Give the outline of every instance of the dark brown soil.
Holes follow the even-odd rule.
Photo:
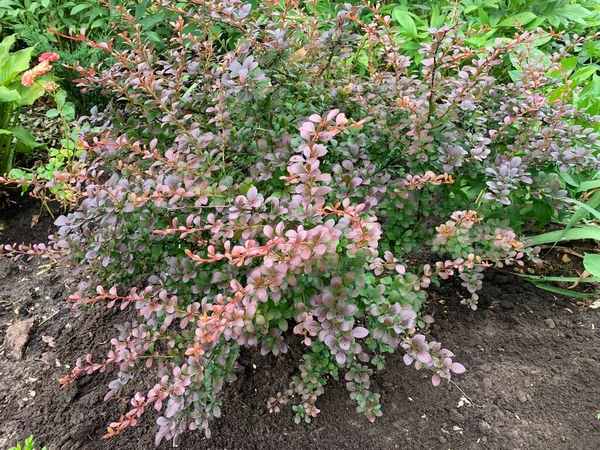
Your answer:
[[[589,450],[600,449],[600,423],[594,418],[600,407],[600,310],[590,309],[528,285],[512,274],[487,273],[479,311],[471,312],[461,305],[458,283],[448,282],[432,293],[429,305],[437,320],[431,335],[457,354],[457,359],[468,367],[468,373],[452,378],[455,383],[433,388],[426,374],[404,366],[400,357],[391,358],[386,369],[374,377],[374,390],[382,394],[384,416],[371,424],[357,412],[342,383],[332,383],[319,401],[320,415],[311,425],[294,425],[290,409],[273,416],[265,409],[265,400],[284,387],[296,370],[299,351],[280,357],[263,358],[249,351],[241,356],[242,373],[225,391],[223,417],[213,424],[211,440],[191,432],[178,441],[181,450],[320,449],[389,449],[466,450],[470,449]],[[154,416],[148,414],[139,426],[109,440],[101,439],[107,424],[127,410],[127,398],[102,401],[113,373],[83,378],[68,389],[60,389],[56,381],[76,359],[94,349],[99,353],[105,352],[115,324],[125,320],[126,314],[98,308],[77,315],[65,308],[65,298],[82,276],[67,267],[43,267],[44,261],[14,263],[0,259],[0,341],[9,323],[34,315],[39,318],[22,361],[12,361],[0,352],[0,448],[5,448],[32,433],[50,450],[148,450],[154,448]],[[9,236],[17,235],[12,224],[27,224],[30,220],[4,216]],[[147,388],[156,382],[147,374],[140,374],[140,389]],[[53,337],[53,348],[41,336]],[[162,449],[172,448],[171,442],[160,445]],[[0,242],[15,241],[4,237],[0,233]]]

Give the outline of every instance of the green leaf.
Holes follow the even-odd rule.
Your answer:
[[[596,226],[582,226],[565,230],[561,230],[544,233],[526,238],[533,245],[537,245],[554,243],[566,241],[588,239],[600,240],[600,227]]]
[[[45,94],[45,91],[43,87],[44,82],[51,81],[51,78],[47,78],[43,77],[45,78],[38,79],[36,83],[30,87],[26,87],[20,84],[17,88],[18,91],[22,98],[18,101],[18,106],[28,106],[33,104],[34,102]]]
[[[140,2],[136,8],[135,13],[135,17],[138,21],[142,18],[146,11],[148,4],[148,0],[143,0],[145,1]]]
[[[573,178],[568,172],[559,172],[559,177],[563,179],[563,181],[571,186],[578,187],[580,187],[580,184],[576,181]]]
[[[539,276],[524,274],[517,274],[521,277],[531,281],[540,282],[558,282],[573,283],[577,282],[584,283],[600,283],[600,277],[593,276],[587,277],[573,277],[551,276]]]
[[[536,217],[540,220],[544,222],[549,222],[552,218],[553,209],[551,205],[546,201],[534,199],[533,204],[533,211]]]
[[[75,15],[84,10],[90,8],[91,5],[87,4],[81,4],[74,6],[71,10],[70,14],[73,15]]]
[[[575,69],[578,63],[579,58],[576,56],[573,57],[563,58],[560,61],[560,62],[562,69],[566,71]]]
[[[0,66],[0,84],[5,85],[10,82],[19,74],[27,70],[29,66],[34,47],[30,47],[16,52],[9,55]]]
[[[0,62],[2,62],[8,55],[10,51],[16,40],[16,36],[15,35],[12,35],[5,37],[0,44]]]
[[[0,102],[10,102],[17,101],[21,99],[21,96],[18,91],[10,89],[4,86],[0,86]]]
[[[413,19],[410,15],[408,11],[400,7],[395,9],[392,13],[393,18],[400,26],[404,32],[408,35],[412,37],[416,37],[418,32],[416,25]]]
[[[590,77],[596,73],[599,67],[599,66],[598,66],[594,64],[583,67],[575,72],[571,77],[572,80],[576,82],[580,82]]]
[[[60,114],[60,112],[55,108],[51,108],[53,109],[49,109],[46,113],[46,117],[50,118],[54,118],[59,116]]]
[[[567,224],[567,229],[575,225],[588,215],[590,213],[590,209],[595,210],[600,204],[600,190],[594,193],[587,201],[584,207],[582,203],[581,203],[576,200],[570,200],[580,206],[575,212]]]
[[[67,102],[64,106],[62,112],[63,117],[68,121],[71,121],[75,119],[75,108],[73,103],[71,102]]]
[[[577,192],[587,192],[600,187],[600,180],[592,180],[588,181],[585,181],[581,183],[577,189]]]
[[[498,24],[498,27],[513,27],[517,26],[517,24],[522,26],[526,25],[538,17],[532,12],[523,12],[512,16],[508,17]]]
[[[600,203],[600,191],[598,191],[588,200],[588,205],[586,204],[574,199],[568,199],[568,202],[574,203],[578,205],[583,212],[584,216],[590,213],[595,216],[600,221],[600,213],[595,209],[589,205],[590,203],[595,204]]]
[[[585,268],[592,276],[596,277],[600,277],[600,254],[588,254],[586,253],[584,257],[583,263]]]
[[[43,146],[44,144],[37,142],[31,133],[26,129],[22,126],[19,126],[8,129],[21,143],[30,148],[37,148]]]
[[[584,293],[576,292],[566,289],[546,284],[540,283],[532,282],[535,286],[541,289],[554,293],[574,298],[586,298],[593,297],[598,295],[598,293]]]

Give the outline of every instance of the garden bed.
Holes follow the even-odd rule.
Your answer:
[[[537,289],[509,273],[487,272],[479,310],[473,312],[460,304],[460,283],[449,280],[431,292],[429,307],[437,319],[430,334],[454,351],[469,371],[453,378],[455,385],[445,383],[434,389],[428,375],[405,366],[400,356],[391,357],[385,370],[373,376],[374,391],[382,394],[383,416],[372,424],[359,414],[342,383],[332,382],[317,404],[322,413],[311,424],[294,425],[291,409],[284,407],[280,414],[268,414],[265,399],[284,388],[297,370],[301,347],[294,347],[283,357],[263,357],[251,352],[242,353],[237,381],[226,387],[222,418],[212,424],[213,438],[205,439],[202,433],[186,434],[177,442],[179,449],[303,449],[308,447],[328,449],[590,449],[600,448],[600,424],[595,417],[600,405],[600,312]],[[99,355],[108,349],[114,325],[127,320],[127,312],[121,313],[98,306],[84,313],[69,312],[65,300],[82,276],[68,267],[48,267],[46,260],[16,263],[0,259],[0,342],[11,323],[31,317],[37,317],[22,361],[14,361],[0,347],[0,448],[5,448],[31,434],[49,449],[153,449],[156,416],[148,412],[139,425],[110,440],[101,439],[108,424],[129,410],[129,395],[102,402],[113,373],[84,377],[66,389],[61,389],[57,381],[76,360],[92,349]],[[43,211],[36,226],[30,230],[31,217],[40,213],[37,203],[25,201],[18,207],[0,212],[0,242],[43,240],[51,229],[51,220]],[[137,385],[147,388],[156,381],[142,372]],[[172,448],[172,442],[163,442],[160,448]]]

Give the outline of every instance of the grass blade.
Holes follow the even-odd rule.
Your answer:
[[[570,290],[554,286],[543,283],[532,282],[535,286],[541,289],[557,294],[574,298],[587,298],[596,296],[600,295],[597,293],[583,293],[571,291]]]
[[[549,244],[560,242],[575,240],[589,239],[600,240],[600,227],[596,226],[582,226],[568,229],[549,232],[526,238],[529,241],[534,245]]]

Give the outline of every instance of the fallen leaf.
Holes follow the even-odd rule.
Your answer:
[[[31,219],[30,226],[30,228],[32,228],[36,226],[39,220],[39,215],[33,215]]]
[[[597,309],[600,308],[600,300],[595,300],[590,306],[589,304],[589,308],[593,309]]]
[[[49,336],[42,335],[41,338],[44,343],[53,348],[55,347],[55,342],[53,337]]]

